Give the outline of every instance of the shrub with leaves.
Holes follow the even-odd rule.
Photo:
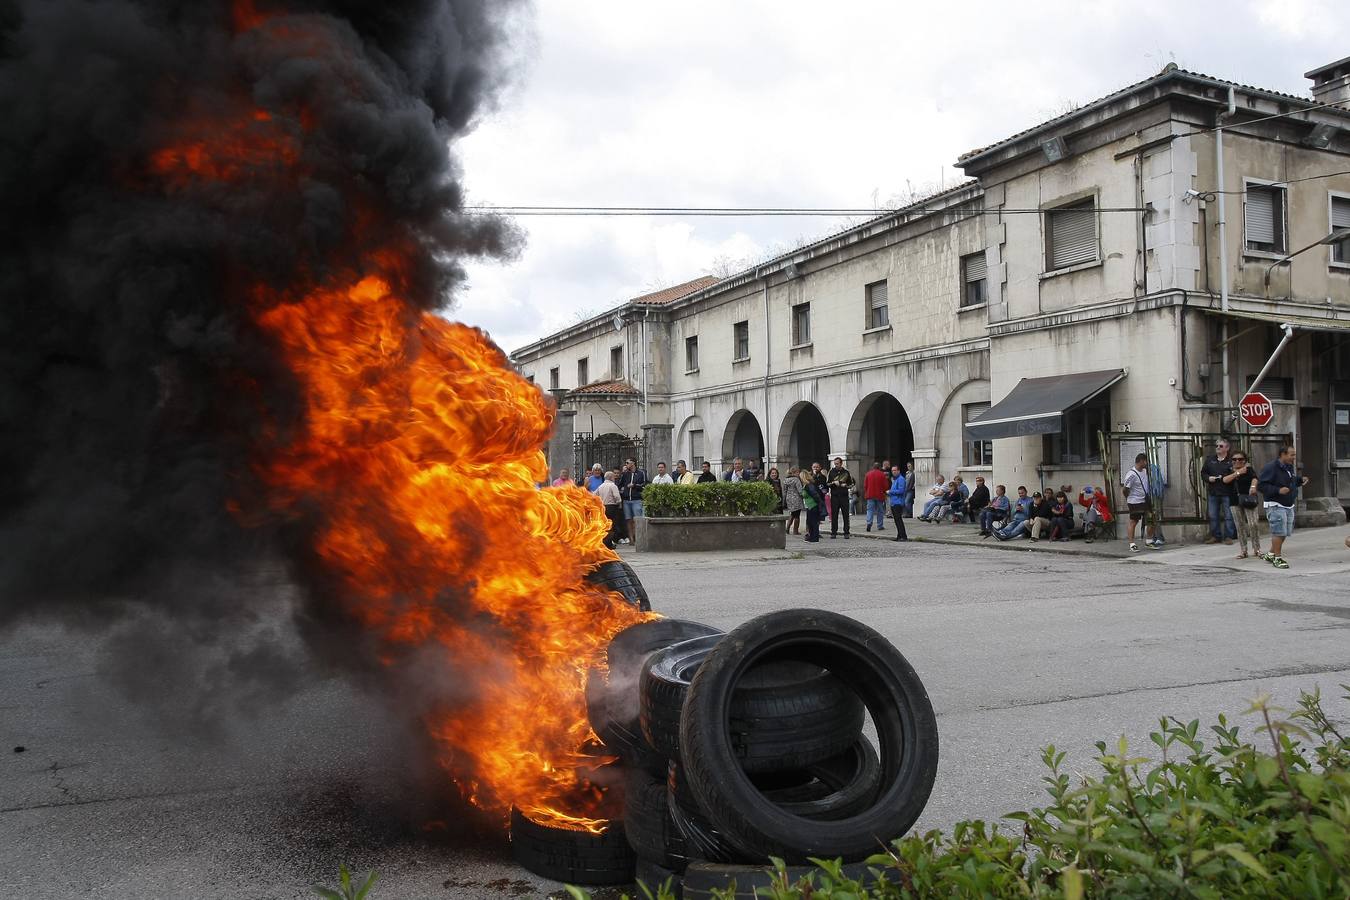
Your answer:
[[[664,484],[651,484],[644,488],[643,497],[644,515],[655,518],[714,516],[771,515],[778,512],[779,500],[771,485],[765,482],[719,482],[692,485]]]
[[[335,890],[319,886],[314,886],[314,891],[325,900],[366,900],[378,877],[374,871],[369,872],[364,881],[358,886],[353,881],[350,873],[345,864],[340,864],[339,888]]]
[[[778,862],[779,883],[758,893],[765,900],[888,900],[895,898],[1214,898],[1350,898],[1350,742],[1324,714],[1319,693],[1304,693],[1297,710],[1287,718],[1263,696],[1247,712],[1257,717],[1256,742],[1246,742],[1224,716],[1204,734],[1198,722],[1164,718],[1150,737],[1161,759],[1133,755],[1123,738],[1113,746],[1097,743],[1100,773],[1077,782],[1063,769],[1065,754],[1052,746],[1043,751],[1049,805],[1005,817],[1019,824],[1015,831],[1002,831],[981,821],[960,822],[949,837],[937,831],[905,838],[868,860],[874,879],[865,885],[846,879],[836,862],[816,861],[818,871],[791,884]],[[639,896],[667,900],[672,895],[656,886],[639,886]]]

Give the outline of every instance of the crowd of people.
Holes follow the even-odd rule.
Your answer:
[[[579,484],[599,497],[612,524],[605,546],[631,543],[635,536],[635,520],[643,514],[642,495],[647,484],[687,484],[766,481],[775,491],[788,533],[813,543],[822,540],[821,526],[828,518],[831,538],[851,539],[852,513],[865,512],[865,530],[886,532],[889,519],[897,542],[908,541],[905,518],[930,525],[961,524],[977,525],[980,539],[1067,542],[1078,536],[1088,543],[1101,539],[1116,516],[1107,488],[1088,485],[1075,494],[1071,485],[1034,491],[1020,484],[1011,498],[1002,483],[990,489],[983,476],[976,475],[972,489],[959,474],[948,480],[940,474],[924,493],[922,511],[915,517],[918,490],[912,462],[902,467],[887,460],[874,461],[859,484],[838,456],[828,470],[820,461],[806,467],[790,466],[784,478],[776,466],[762,473],[759,460],[734,458],[718,475],[706,461],[694,472],[680,459],[672,472],[661,461],[653,478],[630,457],[619,470],[606,471],[598,462],[577,482],[564,467],[553,485]],[[1233,452],[1229,441],[1219,440],[1214,454],[1205,459],[1200,474],[1206,488],[1210,533],[1206,543],[1241,543],[1237,559],[1258,557],[1279,569],[1289,568],[1282,549],[1293,530],[1295,501],[1307,479],[1296,472],[1296,450],[1287,444],[1259,473],[1244,452]],[[1153,512],[1162,493],[1158,471],[1141,452],[1118,486],[1128,511],[1126,538],[1130,552],[1161,549],[1165,543]],[[1262,553],[1259,528],[1261,509],[1270,525],[1270,549]]]

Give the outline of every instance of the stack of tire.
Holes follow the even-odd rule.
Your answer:
[[[938,742],[934,715],[923,684],[905,658],[876,631],[847,617],[819,610],[787,610],[760,616],[725,634],[705,624],[661,618],[619,632],[607,649],[607,668],[592,671],[586,692],[591,725],[609,753],[619,758],[624,775],[623,817],[606,834],[608,850],[588,846],[575,857],[586,867],[572,883],[614,884],[638,878],[652,888],[669,881],[678,897],[702,899],[735,884],[737,898],[769,885],[769,857],[785,859],[791,875],[810,870],[809,858],[843,859],[851,877],[866,878],[865,859],[911,828],[928,800],[936,773]]]

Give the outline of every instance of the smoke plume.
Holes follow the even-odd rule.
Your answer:
[[[293,372],[279,363],[275,338],[256,324],[267,306],[292,302],[294,284],[324,284],[343,260],[356,260],[352,223],[359,220],[366,246],[399,247],[400,296],[409,317],[445,306],[465,276],[458,262],[467,255],[510,255],[517,238],[503,223],[459,214],[463,189],[450,146],[491,103],[509,61],[508,5],[495,0],[276,0],[0,0],[0,473],[0,627],[38,617],[107,630],[108,673],[139,695],[167,682],[211,700],[191,706],[196,717],[230,715],[229,696],[244,704],[297,684],[312,663],[274,623],[295,621],[313,657],[330,662],[370,658],[347,652],[358,635],[316,595],[325,587],[312,566],[307,509],[269,505],[253,465],[261,448],[285,445],[306,428],[304,400]]]

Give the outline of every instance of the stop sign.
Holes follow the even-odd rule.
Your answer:
[[[1267,426],[1273,420],[1273,406],[1271,402],[1262,392],[1249,392],[1240,399],[1239,412],[1242,419],[1249,427],[1259,428]]]

